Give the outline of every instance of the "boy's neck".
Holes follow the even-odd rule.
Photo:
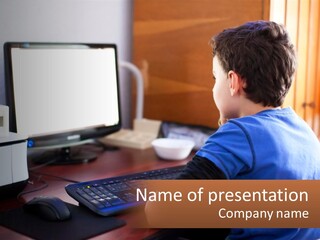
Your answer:
[[[241,108],[239,113],[240,117],[248,116],[249,115],[253,115],[258,113],[262,111],[274,109],[279,109],[282,107],[264,106],[260,104],[255,103],[249,100],[245,101],[244,101]]]

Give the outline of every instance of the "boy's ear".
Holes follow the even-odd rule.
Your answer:
[[[240,93],[243,87],[243,82],[240,76],[235,72],[231,70],[231,71],[228,72],[228,77],[230,80],[229,84],[229,88],[231,96],[235,96],[235,95]]]

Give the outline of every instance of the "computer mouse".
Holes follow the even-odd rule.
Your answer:
[[[23,209],[27,212],[33,214],[34,214],[45,220],[52,221],[63,221],[68,219],[72,216],[71,215],[70,211],[65,202],[64,202],[60,199],[56,197],[50,196],[40,196],[34,198],[28,202],[24,204]]]

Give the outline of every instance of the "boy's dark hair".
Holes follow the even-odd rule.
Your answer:
[[[274,22],[266,21],[247,22],[239,27],[227,29],[212,38],[211,43],[213,50],[213,55],[218,57],[223,68],[226,72],[233,70],[243,78],[246,82],[246,86],[244,90],[248,99],[256,103],[261,103],[265,106],[271,106],[276,107],[281,105],[291,85],[296,68],[296,57],[294,47],[290,40],[285,27]]]

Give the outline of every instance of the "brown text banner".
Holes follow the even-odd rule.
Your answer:
[[[150,180],[144,181],[141,186],[136,189],[137,201],[143,201],[147,202],[145,209],[146,215],[149,225],[140,227],[165,228],[255,228],[259,227],[268,228],[293,228],[297,227],[301,228],[320,227],[320,196],[319,192],[320,188],[320,180]]]

